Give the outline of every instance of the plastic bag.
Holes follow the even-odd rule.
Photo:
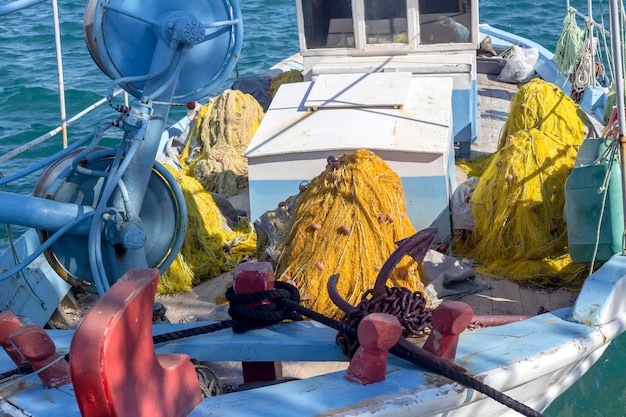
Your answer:
[[[511,54],[508,58],[505,66],[497,78],[499,81],[511,83],[520,83],[528,80],[532,75],[534,71],[534,66],[538,59],[538,50],[535,48],[523,48],[514,44],[511,50]]]

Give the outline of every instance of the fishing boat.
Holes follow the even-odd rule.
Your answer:
[[[116,103],[122,88],[133,102],[116,105],[117,117],[95,127],[93,132],[20,174],[0,179],[1,185],[43,169],[32,196],[1,192],[0,222],[31,228],[0,255],[3,312],[0,316],[0,373],[0,414],[11,416],[248,416],[252,415],[325,416],[356,415],[370,416],[515,415],[537,416],[599,360],[610,343],[625,330],[626,261],[611,236],[608,244],[598,245],[590,252],[610,251],[603,265],[587,277],[576,299],[564,306],[550,305],[542,314],[498,316],[499,326],[482,326],[491,319],[477,314],[479,306],[447,299],[431,312],[431,331],[422,338],[404,337],[401,323],[393,314],[373,313],[360,318],[357,327],[302,306],[296,287],[276,279],[270,262],[243,262],[235,268],[233,285],[226,293],[232,319],[214,322],[156,323],[154,297],[159,278],[174,261],[183,244],[188,214],[185,198],[164,150],[173,137],[182,138],[193,122],[195,103],[211,93],[232,71],[243,42],[242,16],[237,0],[204,2],[89,0],[84,16],[86,46],[100,69],[113,80],[103,103]],[[281,69],[299,68],[305,80],[280,87],[247,150],[250,180],[250,216],[256,219],[325,167],[333,171],[343,155],[364,148],[384,159],[402,181],[407,201],[406,215],[419,231],[403,240],[380,268],[373,296],[384,295],[388,275],[407,256],[421,264],[432,243],[444,244],[451,231],[449,207],[456,185],[455,155],[469,156],[500,141],[500,127],[480,127],[505,112],[520,80],[501,83],[494,76],[511,61],[497,52],[494,58],[477,57],[477,49],[487,36],[495,52],[534,48],[533,73],[568,92],[573,87],[557,68],[554,55],[536,42],[478,23],[478,1],[335,1],[300,0],[296,1],[301,53],[279,65]],[[100,297],[75,330],[43,329],[44,324],[73,286],[93,291]],[[597,83],[593,64],[591,80],[582,93],[581,106],[592,117],[605,113],[607,89]],[[222,395],[217,373],[206,364],[240,363],[245,383]],[[347,277],[329,276],[327,289],[338,308],[350,315],[358,309],[337,293],[337,282]],[[170,127],[166,123],[172,105],[189,106],[189,115]],[[119,129],[123,135],[117,147],[101,147],[100,140],[109,129]],[[338,344],[337,332],[360,343],[350,359]],[[612,35],[617,80],[622,80],[619,30]],[[22,0],[0,6],[0,16],[45,0]],[[283,378],[280,363],[298,364],[304,372],[297,378]],[[587,159],[580,153],[581,166],[595,165],[600,139],[596,139]],[[622,86],[617,82],[617,108],[624,107]],[[624,113],[615,112],[619,133],[624,131]],[[588,30],[596,30],[594,20],[588,17]],[[351,136],[345,126],[361,132]]]

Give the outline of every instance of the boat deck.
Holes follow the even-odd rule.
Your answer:
[[[521,285],[504,279],[477,274],[476,280],[487,283],[491,288],[476,294],[466,296],[460,299],[471,305],[476,314],[527,315],[536,315],[540,307],[550,310],[572,306],[578,293],[560,289],[550,289],[532,288],[526,285]],[[226,306],[220,306],[220,300],[224,300],[225,289],[232,280],[232,273],[225,273],[216,278],[202,283],[186,293],[174,296],[163,295],[156,298],[167,308],[167,316],[170,322],[186,322],[227,319]],[[502,127],[508,116],[510,100],[517,90],[517,85],[499,82],[494,75],[478,74],[478,89],[481,120],[479,140],[472,144],[472,156],[495,152]],[[248,196],[244,193],[230,199],[234,207],[250,213]],[[68,314],[62,321],[74,322],[78,317],[76,304],[67,309]],[[464,172],[457,170],[457,183],[463,183],[467,178]]]
[[[459,299],[471,305],[476,315],[537,315],[540,308],[551,310],[572,306],[578,293],[561,289],[547,289],[533,288],[504,279],[476,274],[475,280],[489,284],[490,289],[474,294],[465,296]],[[228,272],[213,279],[203,282],[184,294],[176,295],[157,295],[157,301],[163,304],[167,310],[166,316],[168,321],[174,323],[183,323],[201,321],[216,321],[228,319],[227,304],[223,304],[226,287],[232,282],[232,273]],[[478,141],[472,145],[472,157],[496,151],[502,127],[508,116],[510,99],[517,90],[517,85],[498,82],[493,75],[478,74],[479,85],[478,90],[481,119],[480,136]],[[61,327],[75,327],[88,308],[96,301],[97,296],[90,294],[77,294],[78,302],[71,296],[66,299],[51,321]],[[319,363],[313,368],[306,363],[296,362],[283,362],[282,372],[284,376],[298,378],[344,369],[347,367],[347,362],[329,362]],[[212,364],[213,368],[220,376],[223,384],[236,386],[243,382],[240,362],[221,362]],[[234,207],[250,213],[248,193],[243,193],[229,199]],[[457,184],[466,181],[466,174],[458,169],[457,174]]]
[[[504,279],[477,274],[476,280],[489,284],[491,288],[483,292],[466,296],[461,299],[472,306],[476,314],[529,315],[536,315],[540,307],[551,310],[572,306],[579,292],[560,289],[549,289],[533,288]],[[518,89],[518,85],[499,82],[494,75],[478,74],[478,90],[481,121],[479,140],[472,145],[472,157],[496,151],[502,127],[508,116],[510,100]],[[177,296],[160,296],[159,300],[168,308],[168,317],[172,322],[204,320],[225,317],[225,309],[216,305],[216,300],[222,300],[226,286],[233,277],[229,272],[217,278],[199,285],[187,293]],[[245,194],[230,199],[234,206],[249,212],[249,203]],[[466,174],[459,170],[457,177],[457,184],[466,180]]]

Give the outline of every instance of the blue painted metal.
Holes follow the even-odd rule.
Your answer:
[[[626,317],[622,302],[626,289],[626,257],[617,255],[586,280],[575,307],[553,311],[519,322],[461,333],[456,362],[485,383],[539,410],[543,409],[598,359],[610,341],[625,329]],[[263,410],[271,410],[270,415],[293,416],[311,416],[349,411],[351,415],[420,416],[439,416],[456,410],[466,415],[499,416],[506,410],[505,406],[477,397],[475,392],[394,357],[390,357],[385,381],[364,386],[345,380],[344,371],[332,372],[314,377],[206,399],[189,415],[195,417],[214,415],[231,416],[261,415]],[[156,353],[185,353],[200,361],[334,361],[341,362],[346,360],[335,342],[335,331],[314,322],[306,321],[280,324],[243,333],[235,333],[230,329],[155,345]],[[72,386],[47,391],[34,375],[20,381],[20,392],[10,397],[11,405],[36,417],[79,417]],[[60,353],[67,353],[70,343],[72,331],[49,331]],[[157,324],[152,332],[157,335],[203,325],[208,323]],[[5,372],[14,366],[4,352],[0,352],[0,371]],[[550,386],[548,394],[542,390]]]
[[[313,416],[342,410],[354,415],[408,416],[412,415],[433,416],[462,408],[463,415],[500,416],[506,409],[504,405],[494,407],[494,401],[481,399],[472,391],[394,357],[390,357],[385,381],[364,386],[345,380],[343,371],[333,372],[319,376],[206,399],[189,416],[197,417],[213,415],[230,416],[262,415],[264,410],[272,410],[267,414],[287,416]],[[572,309],[563,309],[511,324],[462,333],[456,362],[487,384],[539,409],[548,405],[535,399],[537,387],[534,382],[541,381],[540,390],[551,379],[565,378],[570,372],[584,372],[599,356],[607,346],[603,332],[587,325],[567,320]],[[282,360],[305,361],[346,361],[335,341],[335,331],[313,322],[294,322],[236,334],[229,329],[208,335],[201,335],[157,345],[156,353],[186,353],[201,361]],[[37,417],[79,417],[72,390],[69,386],[54,390],[45,390],[34,376],[22,382],[22,391],[11,397],[11,403]],[[623,275],[611,280],[614,285],[602,293],[595,293],[595,301],[604,308],[623,296]],[[61,353],[67,352],[72,332],[51,331],[51,335]],[[153,328],[156,335],[207,323],[188,323],[180,325],[158,325]],[[12,369],[3,351],[0,355],[0,370]],[[626,266],[622,261],[617,267],[623,270]],[[624,325],[623,314],[616,318]],[[40,406],[46,402],[45,410]]]
[[[141,233],[146,235],[145,244],[148,264],[164,272],[174,259],[183,242],[186,228],[186,207],[182,193],[173,175],[160,164],[155,164],[149,179],[148,185],[138,217],[141,221],[142,228]],[[73,278],[86,290],[93,291],[95,283],[89,260],[90,251],[97,257],[97,251],[95,246],[90,249],[88,245],[95,245],[95,237],[88,237],[88,232],[81,235],[64,235],[53,246],[54,256],[49,255],[49,259],[56,269]],[[69,205],[75,201],[79,201],[91,208],[101,197],[101,177],[75,173],[69,168],[57,177],[59,184],[53,183],[46,193],[53,203]],[[137,221],[117,219],[118,216],[111,216],[104,224],[104,232],[100,234],[102,242],[100,248],[123,243],[124,235],[137,232],[137,230],[129,232],[129,225],[138,226]],[[90,161],[85,167],[98,172],[109,171],[114,159],[114,149],[107,149],[102,151],[95,152],[86,159]],[[99,261],[103,264],[104,275],[110,277],[113,273],[112,265],[116,258],[103,256]],[[112,207],[115,199],[110,197],[108,207]],[[96,228],[101,225],[102,221],[96,221]],[[118,186],[125,183],[118,180]],[[125,210],[123,203],[120,209]]]
[[[3,203],[0,206],[0,217],[3,223],[25,226],[47,231],[56,231],[60,229],[70,222],[92,211],[94,208],[70,204],[62,203],[51,200],[29,196],[14,194],[0,191],[0,199]],[[81,224],[77,227],[72,229],[72,233],[83,235],[88,235],[88,226],[85,224]],[[23,209],[28,206],[28,210]]]
[[[18,274],[11,275],[1,283],[0,300],[0,311],[10,311],[19,316],[24,317],[26,321],[42,326],[46,324],[61,301],[69,291],[70,285],[59,276],[54,271],[43,255],[36,257],[32,263]],[[29,229],[18,239],[13,242],[15,251],[19,257],[29,256],[37,251],[40,247],[39,237],[35,229]],[[12,248],[7,246],[0,253],[0,271],[5,271],[13,267],[17,263]]]
[[[182,3],[176,0],[144,1],[112,0],[91,0],[87,6],[86,19],[88,31],[86,35],[88,47],[94,59],[103,72],[113,79],[133,77],[121,86],[138,99],[148,82],[158,76],[165,63],[176,64],[171,54],[154,54],[160,43],[165,43],[167,49],[188,49],[188,56],[182,64],[180,76],[176,83],[171,102],[183,103],[200,99],[217,87],[231,73],[242,46],[243,25],[239,3],[235,0],[209,1],[205,0]],[[158,55],[160,65],[151,65],[153,55]]]
[[[581,100],[580,105],[586,113],[591,115],[599,121],[603,121],[608,97],[607,88],[599,87],[589,87],[584,92]]]
[[[477,84],[477,80],[471,80],[471,89],[454,89],[452,95],[452,109],[453,113],[452,117],[453,139],[455,143],[470,143],[476,141],[478,134],[478,107]],[[469,154],[462,154],[461,157],[469,157]]]
[[[24,9],[44,2],[49,0],[17,0],[10,3],[0,6],[0,17],[7,15],[16,11]]]
[[[87,290],[95,288],[102,295],[126,270],[157,265],[162,271],[170,265],[182,244],[186,226],[186,208],[182,194],[176,182],[166,170],[157,167],[159,181],[151,182],[154,164],[169,112],[169,103],[196,100],[207,94],[231,72],[241,48],[242,36],[241,11],[236,1],[210,2],[200,1],[185,4],[181,11],[177,1],[158,1],[151,5],[141,2],[93,0],[86,7],[85,32],[89,49],[95,61],[113,80],[110,90],[120,84],[142,101],[129,108],[120,108],[121,117],[113,123],[124,131],[124,137],[114,158],[109,155],[100,160],[94,151],[107,126],[101,125],[91,135],[80,140],[80,145],[90,140],[90,145],[77,155],[78,144],[46,160],[55,169],[47,172],[36,194],[41,198],[6,195],[8,203],[0,210],[0,220],[43,230],[46,241],[39,253],[52,246],[52,251],[47,253],[51,262],[77,281],[85,281]],[[92,219],[87,232],[82,224],[79,234],[88,235],[87,240],[75,236],[62,238],[59,233],[49,236],[46,232],[58,230],[65,232],[77,222],[83,212],[91,212]],[[34,210],[24,216],[15,208],[27,202]],[[26,175],[44,167],[41,163],[21,175]],[[144,207],[146,196],[153,207]],[[154,207],[165,207],[166,214]],[[67,164],[66,158],[72,159],[71,166]],[[155,213],[163,214],[156,220]]]
[[[576,301],[572,315],[572,319],[591,327],[596,328],[608,324],[621,314],[623,315],[624,307],[624,299],[620,297],[616,297],[615,294],[623,294],[626,289],[626,256],[622,255],[615,255],[586,280]],[[605,337],[612,337],[608,333]]]
[[[45,159],[22,171],[0,179],[0,185],[4,185],[38,171],[71,154],[82,146],[87,142],[94,139],[94,132],[83,137],[78,140],[71,145],[55,154]]]

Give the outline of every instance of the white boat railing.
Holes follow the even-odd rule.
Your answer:
[[[594,30],[597,30],[601,34],[606,45],[606,37],[610,37],[610,32],[605,29],[603,25],[595,21],[593,17],[593,11],[592,0],[588,0],[587,5],[587,13],[586,15],[570,5],[570,1],[566,0],[566,4],[567,10],[570,10],[574,12],[576,16],[581,17],[585,20],[586,31],[587,33],[587,38],[591,40],[594,39]],[[591,41],[589,43],[591,61],[589,61],[590,68],[589,69],[591,76],[589,80],[590,85],[595,84],[597,75],[593,57],[595,57],[596,51],[596,47],[595,42]]]
[[[54,30],[54,38],[57,68],[58,92],[60,112],[60,123],[57,127],[5,154],[0,157],[0,164],[24,152],[61,133],[62,135],[62,145],[64,149],[68,146],[67,129],[70,125],[101,105],[108,101],[104,98],[88,106],[72,117],[68,121],[66,112],[65,91],[62,54],[60,31],[58,1],[56,0],[17,0],[5,5],[0,5],[0,17],[49,1],[51,2]],[[125,103],[128,103],[128,94],[119,88],[113,95],[124,93],[125,97]]]
[[[566,2],[567,10],[573,10],[577,16],[581,17],[581,18],[585,19],[586,24],[590,25],[601,32],[604,36],[610,36],[610,32],[605,29],[603,25],[595,21],[592,15],[592,8],[591,4],[588,4],[589,11],[588,14],[584,14],[575,8],[571,6],[569,1]]]

